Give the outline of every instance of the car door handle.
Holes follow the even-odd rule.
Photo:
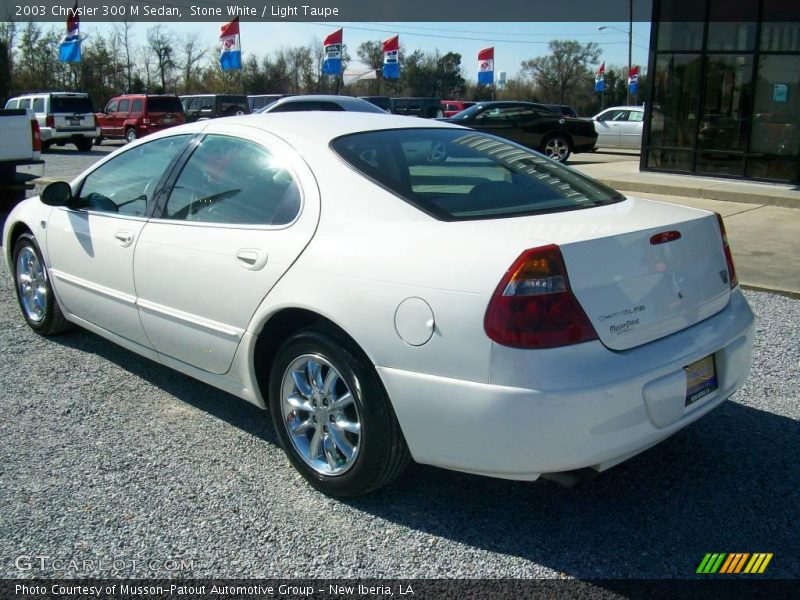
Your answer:
[[[115,233],[115,237],[119,244],[123,247],[129,247],[132,243],[134,239],[134,235],[132,231],[122,230]]]
[[[236,258],[240,266],[249,270],[259,270],[267,263],[267,253],[259,249],[245,248],[237,251]]]

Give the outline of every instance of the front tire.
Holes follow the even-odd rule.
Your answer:
[[[300,331],[286,340],[277,353],[271,369],[269,392],[269,406],[277,435],[291,463],[313,487],[330,496],[349,497],[363,495],[387,484],[399,475],[411,459],[391,404],[374,368],[358,350],[332,332],[309,329]]]
[[[548,137],[544,142],[542,146],[541,152],[550,158],[562,163],[566,162],[572,152],[570,140],[562,134],[556,134]]]
[[[19,236],[14,247],[13,259],[15,288],[18,301],[24,317],[28,325],[39,334],[47,336],[63,332],[71,328],[71,324],[65,318],[56,300],[50,283],[49,274],[36,241],[32,235],[27,233]]]

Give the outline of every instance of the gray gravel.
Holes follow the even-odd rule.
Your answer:
[[[571,491],[548,482],[514,483],[413,465],[397,483],[363,500],[339,502],[316,493],[293,471],[278,445],[264,413],[248,404],[79,330],[47,340],[25,327],[13,297],[11,280],[3,263],[0,276],[0,577],[58,576],[385,577],[690,577],[706,551],[775,552],[767,573],[773,577],[800,577],[799,477],[800,301],[764,293],[746,293],[759,317],[754,370],[745,389],[716,412],[648,452]],[[44,569],[19,570],[15,564],[20,555],[48,555]]]

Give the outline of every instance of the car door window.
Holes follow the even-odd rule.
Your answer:
[[[44,99],[42,98],[35,98],[33,102],[33,111],[36,113],[40,113],[44,112]]]
[[[187,135],[177,135],[146,143],[121,153],[92,172],[84,180],[73,208],[133,216],[144,216],[149,202],[153,200],[157,185],[165,170],[183,149],[191,136]]]
[[[284,225],[295,219],[300,210],[301,198],[299,186],[289,171],[281,165],[281,160],[256,143],[234,137],[219,135],[208,135],[187,162],[176,181],[166,205],[164,218],[197,222],[233,224]]]
[[[625,120],[628,111],[622,110],[609,110],[598,117],[598,121],[616,121]]]
[[[119,106],[118,111],[124,113],[128,113],[130,108],[130,100],[126,99],[119,101]]]
[[[134,99],[132,103],[131,113],[141,113],[142,111],[143,104],[142,99]]]

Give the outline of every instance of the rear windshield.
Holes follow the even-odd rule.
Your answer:
[[[148,97],[148,111],[152,113],[166,112],[173,113],[183,113],[183,108],[181,102],[177,97]]]
[[[250,111],[246,96],[218,96],[219,116],[230,116],[240,114],[248,114]]]
[[[55,96],[51,98],[51,113],[90,113],[94,112],[92,104],[88,97],[71,97]]]
[[[625,199],[619,193],[524,147],[487,134],[459,129],[399,129],[351,134],[335,139],[331,144],[332,149],[354,169],[423,211],[441,220],[449,221],[500,218],[580,209],[614,203]]]

